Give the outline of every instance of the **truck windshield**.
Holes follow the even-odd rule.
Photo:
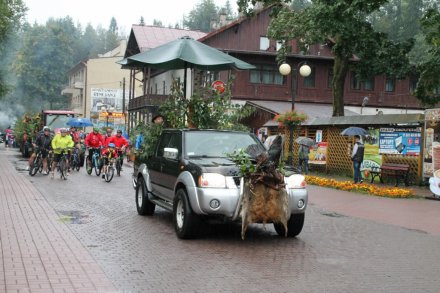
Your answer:
[[[187,132],[185,138],[185,155],[188,157],[225,157],[236,150],[242,149],[247,150],[252,149],[254,153],[258,153],[266,151],[264,147],[257,137],[248,133],[220,132],[199,131],[195,132]]]
[[[61,115],[56,115],[48,114],[46,118],[46,125],[50,127],[52,129],[62,128],[67,127],[66,124],[69,120],[72,115],[65,115],[67,114]]]

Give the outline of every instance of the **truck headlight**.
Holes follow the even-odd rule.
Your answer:
[[[226,188],[226,177],[223,175],[216,173],[205,173],[200,176],[199,175],[198,182],[200,187],[207,188]]]
[[[306,183],[304,175],[294,174],[290,176],[286,178],[285,177],[286,188],[289,189],[305,188],[306,187]]]

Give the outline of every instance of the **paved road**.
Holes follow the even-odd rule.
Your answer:
[[[381,219],[373,221],[364,215],[356,216],[356,208],[351,213],[318,199],[339,193],[334,190],[310,187],[311,204],[308,208],[303,232],[296,239],[279,238],[271,226],[252,225],[244,242],[240,237],[241,226],[237,225],[212,225],[201,239],[186,241],[178,240],[174,234],[171,215],[160,208],[153,217],[139,217],[135,210],[134,191],[130,184],[130,170],[126,165],[122,177],[115,177],[112,182],[106,183],[95,175],[89,177],[84,170],[70,176],[68,181],[52,180],[39,174],[34,177],[28,177],[74,234],[88,250],[117,289],[122,292],[438,292],[440,265],[440,237],[434,233],[408,227],[400,227]],[[10,156],[19,173],[26,163],[17,156]],[[375,203],[372,215],[378,211]],[[430,201],[435,205],[440,209],[438,202]],[[363,206],[371,204],[366,199]],[[332,209],[326,208],[327,203]]]

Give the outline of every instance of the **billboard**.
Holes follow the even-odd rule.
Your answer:
[[[421,130],[420,126],[415,128],[380,128],[379,137],[379,154],[391,154],[412,155],[416,156],[420,155],[421,147]]]

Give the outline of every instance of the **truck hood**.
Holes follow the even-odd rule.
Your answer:
[[[202,172],[208,172],[219,173],[226,176],[239,176],[239,169],[234,162],[227,158],[217,157],[209,157],[205,158],[201,157],[199,158],[192,158],[188,160],[189,164],[193,166],[197,166],[202,169]]]

